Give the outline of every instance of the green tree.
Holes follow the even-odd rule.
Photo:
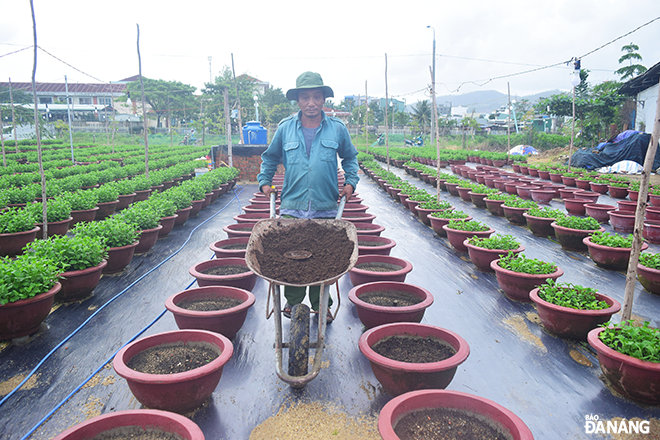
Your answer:
[[[642,61],[642,57],[636,52],[639,50],[639,46],[631,42],[630,44],[623,46],[621,50],[626,53],[619,58],[618,63],[622,64],[628,61],[628,65],[622,67],[615,71],[616,74],[621,75],[621,82],[643,73],[646,72],[647,68],[640,64],[633,64],[634,61]]]
[[[224,89],[227,88],[229,105],[230,111],[238,108],[238,101],[231,67],[225,65],[223,69],[215,78],[213,83],[206,83],[202,92],[205,97],[210,98],[208,109],[209,114],[215,117],[219,120],[224,120]],[[253,79],[246,74],[238,75],[236,80],[242,113],[241,115],[242,121],[255,120],[255,115],[253,92],[256,86]],[[232,129],[235,133],[242,128],[238,126],[238,119],[232,119]]]
[[[262,124],[266,125],[273,124],[278,124],[283,119],[296,112],[297,108],[287,99],[281,88],[273,88],[271,85],[260,98],[259,101],[259,109],[261,117],[260,117]]]
[[[427,99],[422,101],[418,101],[416,105],[412,107],[413,111],[413,115],[412,116],[413,120],[417,122],[424,132],[426,127],[426,126],[430,124],[431,118],[431,112],[432,110]]]
[[[14,104],[31,103],[33,102],[33,97],[31,91],[22,90],[12,87],[11,96],[13,99]],[[10,97],[9,88],[7,87],[0,86],[0,103],[11,103]]]
[[[150,111],[157,117],[157,127],[162,127],[161,118],[167,118],[171,111],[172,117],[180,119],[190,119],[191,115],[199,115],[200,106],[194,95],[196,88],[192,86],[176,81],[155,80],[143,77],[145,99],[145,103],[151,107]],[[131,100],[136,103],[138,108],[141,106],[141,86],[139,81],[134,81],[127,84],[127,94],[122,100],[126,100],[130,94]]]

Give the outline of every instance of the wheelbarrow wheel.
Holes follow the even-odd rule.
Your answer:
[[[289,359],[288,374],[291,376],[302,376],[307,374],[308,370],[309,344],[310,322],[310,310],[308,306],[304,304],[297,304],[292,307],[291,314],[289,349],[288,355]]]

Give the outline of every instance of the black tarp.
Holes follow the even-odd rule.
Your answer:
[[[645,133],[638,133],[632,135],[625,139],[615,143],[609,142],[596,149],[589,148],[581,149],[574,153],[571,159],[571,165],[577,167],[588,169],[597,169],[602,167],[609,166],[624,160],[628,160],[636,162],[643,166],[648,146],[651,138],[651,134]],[[656,153],[652,169],[657,170],[660,166],[660,148]]]

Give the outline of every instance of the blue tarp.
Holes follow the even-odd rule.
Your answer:
[[[604,144],[597,149],[581,149],[574,153],[571,159],[571,165],[591,170],[611,165],[624,160],[631,160],[643,166],[648,146],[651,138],[651,134],[645,133],[635,133],[618,142],[609,142]],[[656,153],[652,169],[655,170],[660,167],[660,148]]]

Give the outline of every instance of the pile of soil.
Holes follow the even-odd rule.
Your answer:
[[[423,301],[416,295],[410,292],[393,290],[386,290],[384,291],[374,291],[366,292],[360,295],[359,294],[359,299],[367,303],[374,305],[386,307],[401,307],[412,306]]]
[[[91,440],[160,440],[185,440],[183,437],[175,433],[171,433],[155,429],[146,429],[146,430],[139,426],[127,426],[112,429],[101,433],[92,438]]]
[[[174,374],[189,371],[207,364],[217,358],[220,354],[217,348],[210,344],[202,342],[194,343],[178,343],[158,345],[142,351],[138,353],[127,362],[127,366],[133,370],[148,374]]]
[[[375,352],[383,356],[396,361],[412,363],[425,363],[438,362],[449,358],[455,354],[456,350],[450,345],[441,339],[433,337],[424,337],[413,335],[391,335],[380,340],[371,347]]]
[[[232,297],[223,297],[218,297],[203,299],[202,298],[185,300],[178,303],[177,306],[184,309],[194,311],[212,311],[225,310],[239,305],[244,302],[240,300]]]
[[[448,408],[435,408],[416,411],[404,415],[396,424],[394,431],[401,440],[470,440],[474,439],[487,440],[511,440],[511,436],[480,415],[467,411]]]
[[[241,265],[223,265],[221,266],[213,267],[200,271],[202,273],[208,275],[222,276],[239,274],[249,272],[250,270],[247,266]]]
[[[364,263],[358,264],[354,267],[365,271],[378,272],[395,272],[400,271],[404,267],[393,264],[382,262],[371,262],[369,263]]]
[[[305,220],[293,226],[268,231],[262,237],[263,252],[256,251],[255,255],[260,267],[261,273],[264,277],[285,283],[303,285],[312,284],[335,277],[344,272],[348,269],[354,245],[343,228],[330,224],[321,224],[313,221]],[[306,251],[312,254],[307,259],[295,259],[289,258],[283,255],[291,251]]]

